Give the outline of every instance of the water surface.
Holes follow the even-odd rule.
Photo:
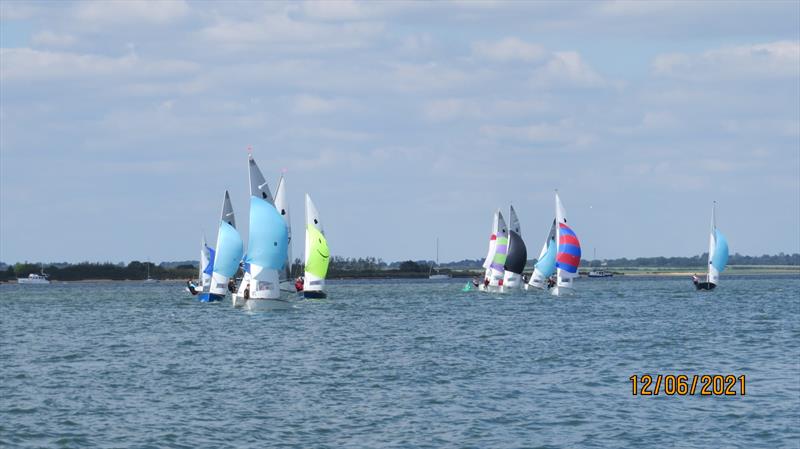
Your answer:
[[[329,300],[303,301],[289,312],[252,314],[221,304],[198,304],[175,283],[78,283],[43,286],[0,285],[0,447],[314,447],[481,448],[662,447],[707,448],[797,447],[800,443],[800,278],[726,277],[717,292],[695,293],[689,279],[579,279],[575,297],[557,299],[541,293],[496,296],[460,291],[463,281],[332,281]],[[632,397],[629,376],[641,374],[746,374],[747,395],[731,397]]]

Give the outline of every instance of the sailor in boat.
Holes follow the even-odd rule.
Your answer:
[[[231,293],[235,293],[236,291],[236,284],[234,279],[232,278],[231,278],[228,283],[228,289]]]
[[[488,287],[490,283],[490,281],[488,277],[484,279],[484,287],[487,288],[488,288]]]
[[[294,283],[297,292],[302,292],[304,288],[304,278],[305,277],[301,276],[296,279],[295,284]]]
[[[697,287],[699,283],[699,279],[697,275],[695,273],[692,277],[693,284]]]
[[[556,284],[556,280],[555,276],[550,276],[548,279],[547,283],[547,287],[548,289],[553,288]]]
[[[198,295],[197,286],[191,279],[188,279],[186,283],[187,284],[187,288],[192,295]]]
[[[472,279],[472,284],[476,289],[479,285],[479,278],[476,276],[475,275]]]

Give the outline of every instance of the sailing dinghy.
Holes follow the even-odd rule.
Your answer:
[[[575,232],[567,225],[566,213],[556,190],[555,198],[556,210],[556,234],[555,238],[558,244],[555,261],[556,271],[556,281],[554,286],[550,290],[551,294],[558,296],[573,292],[573,279],[579,277],[578,268],[580,263],[581,251],[580,243]]]
[[[203,235],[201,243],[201,249],[199,267],[198,280],[196,285],[193,281],[187,284],[186,290],[193,295],[196,295],[202,292],[207,292],[209,287],[213,270],[213,262],[215,251],[207,245],[205,237]]]
[[[330,254],[322,224],[319,218],[319,214],[309,195],[306,193],[305,200],[306,224],[305,249],[305,269],[303,281],[303,296],[306,298],[326,298],[327,295],[324,290],[325,284],[325,279],[328,270]]]
[[[534,270],[528,282],[525,286],[525,289],[536,288],[546,290],[547,288],[548,279],[555,273],[556,267],[556,254],[557,250],[556,239],[556,221],[554,218],[549,232],[534,266]]]
[[[486,270],[484,283],[479,286],[480,291],[497,292],[502,292],[508,248],[508,231],[504,218],[498,209],[494,214],[493,225],[493,231],[490,237],[489,251],[483,265]]]
[[[505,271],[503,281],[503,291],[508,291],[521,289],[523,282],[522,275],[527,259],[527,251],[526,246],[521,236],[521,230],[519,220],[512,205],[510,208],[510,227],[508,231],[508,250],[506,260],[504,266]]]
[[[240,235],[235,226],[235,218],[228,191],[226,191],[223,203],[221,218],[217,238],[216,252],[213,257],[210,285],[208,289],[204,288],[202,293],[198,295],[198,300],[204,302],[221,301],[226,295],[230,278],[234,276],[239,266],[243,253],[243,243]]]
[[[727,240],[723,234],[717,229],[716,225],[715,214],[716,202],[714,202],[712,208],[712,212],[708,259],[708,269],[706,282],[698,282],[698,279],[693,280],[697,290],[713,290],[718,283],[720,274],[724,269],[727,263],[729,253]]]
[[[276,209],[280,214],[284,221],[287,231],[287,258],[283,269],[279,274],[280,287],[283,292],[295,293],[296,291],[292,274],[292,241],[291,224],[285,177],[281,174],[276,190],[274,205]]]
[[[246,275],[238,291],[234,296],[234,305],[244,299],[244,305],[247,310],[256,311],[292,308],[288,298],[282,298],[279,282],[279,273],[284,267],[287,258],[288,244],[288,232],[284,220],[276,209],[266,181],[251,154],[248,159],[250,184],[250,209],[247,254],[244,261]]]

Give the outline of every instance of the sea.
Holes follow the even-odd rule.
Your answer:
[[[329,281],[329,300],[299,300],[290,311],[254,313],[232,308],[230,303],[198,303],[177,281],[148,284],[137,282],[60,283],[45,286],[0,284],[0,447],[9,448],[520,448],[800,448],[800,276],[724,276],[716,292],[696,292],[689,277],[619,277],[577,280],[573,297],[553,297],[541,291],[499,295],[462,290],[466,279]],[[634,395],[630,377],[648,375],[745,375],[745,395],[682,394]]]

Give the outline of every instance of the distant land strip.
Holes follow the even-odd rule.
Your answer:
[[[42,268],[52,281],[103,280],[145,280],[149,274],[153,279],[195,279],[198,275],[198,261],[188,261],[154,263],[134,261],[127,264],[107,262],[103,263],[85,262],[73,264],[61,263],[22,262],[11,265],[0,262],[0,282],[14,281],[33,273],[39,273]],[[327,277],[333,279],[362,278],[427,278],[435,267],[443,274],[448,274],[454,277],[470,277],[483,274],[482,259],[468,259],[435,265],[431,260],[406,261],[387,263],[376,257],[350,258],[332,256]],[[591,270],[602,270],[618,275],[683,275],[706,272],[707,253],[691,257],[645,257],[630,259],[625,258],[601,260],[581,260],[580,272],[585,275]],[[800,253],[788,254],[780,253],[776,255],[748,256],[733,253],[729,258],[726,274],[800,274]],[[298,277],[303,271],[303,264],[296,258],[291,272]],[[525,272],[530,274],[536,262],[535,258],[528,261]]]

